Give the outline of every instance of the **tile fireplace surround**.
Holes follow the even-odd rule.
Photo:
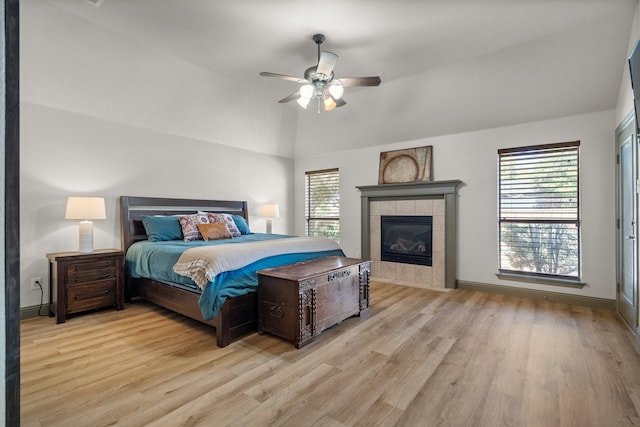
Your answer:
[[[399,184],[388,184],[356,187],[361,191],[361,249],[362,257],[372,259],[372,279],[425,288],[456,288],[456,272],[457,188],[462,182],[458,180],[449,181],[434,181]],[[380,261],[380,215],[433,215],[433,263],[431,267]]]

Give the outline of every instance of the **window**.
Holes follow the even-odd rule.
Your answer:
[[[332,169],[328,170],[312,171],[305,173],[305,206],[306,228],[306,235],[310,236],[327,237],[339,241],[339,231],[340,226],[339,221],[339,173],[338,169]]]
[[[499,268],[501,273],[509,273],[542,276],[561,279],[580,280],[579,157],[579,141],[571,142],[499,150]]]

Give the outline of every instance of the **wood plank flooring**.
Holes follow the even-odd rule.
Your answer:
[[[636,340],[614,312],[471,291],[432,291],[373,282],[370,319],[352,318],[324,332],[316,342],[299,350],[274,336],[253,334],[223,349],[217,348],[210,328],[147,303],[128,304],[123,311],[108,310],[77,316],[58,326],[50,317],[22,321],[21,408],[22,426],[437,426],[640,426],[640,359]]]

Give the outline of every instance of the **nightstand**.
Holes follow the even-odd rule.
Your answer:
[[[49,260],[49,290],[50,294],[49,317],[56,316],[56,323],[64,323],[68,315],[99,308],[113,306],[118,310],[124,309],[124,252],[116,249],[101,249],[90,253],[70,252],[50,253],[46,255]]]

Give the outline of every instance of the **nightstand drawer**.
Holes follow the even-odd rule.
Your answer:
[[[78,272],[74,272],[70,269],[68,273],[68,285],[73,286],[78,284],[87,283],[103,280],[115,277],[115,266],[110,268],[105,268],[98,270],[82,271]]]
[[[95,282],[88,284],[72,286],[68,287],[67,302],[67,313],[73,313],[113,305],[116,303],[116,280],[112,279],[99,282]]]
[[[97,260],[92,260],[84,262],[77,262],[77,261],[69,263],[68,272],[68,282],[70,285],[75,284],[107,279],[114,277],[116,266],[116,260],[113,258],[104,258]]]

